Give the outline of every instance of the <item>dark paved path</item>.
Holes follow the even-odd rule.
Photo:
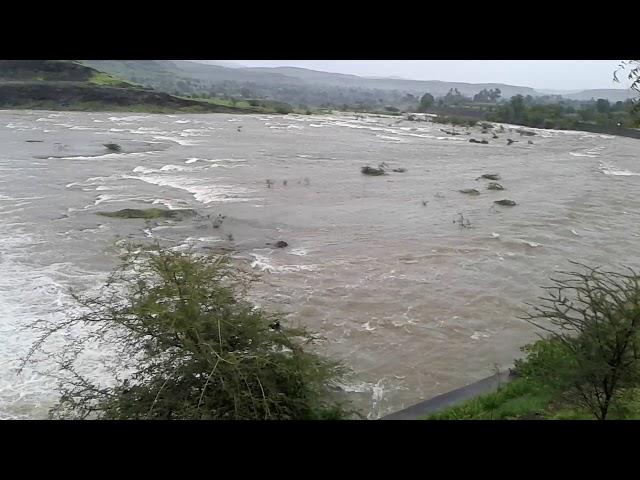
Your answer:
[[[483,394],[490,393],[497,390],[498,386],[511,380],[509,372],[502,372],[458,389],[437,396],[400,411],[391,414],[381,418],[380,420],[415,420],[425,415],[435,413],[449,407]]]

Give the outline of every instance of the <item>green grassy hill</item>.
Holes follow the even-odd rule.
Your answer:
[[[98,111],[123,111],[163,113],[287,113],[282,107],[279,111],[264,105],[237,105],[186,98],[150,89],[74,61],[50,60],[0,60],[0,109],[32,109]]]

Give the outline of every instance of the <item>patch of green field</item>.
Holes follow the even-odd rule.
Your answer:
[[[553,400],[554,392],[550,389],[525,379],[517,379],[500,387],[496,392],[480,396],[463,403],[424,418],[430,420],[504,420],[537,417],[543,417],[546,410]]]
[[[97,72],[96,70],[88,81],[89,83],[100,86],[116,87],[125,88],[132,87],[136,87],[132,83],[124,81],[120,79],[103,72]]]

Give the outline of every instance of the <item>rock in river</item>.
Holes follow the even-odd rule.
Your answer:
[[[277,248],[284,248],[288,246],[288,243],[284,241],[280,240],[272,244],[271,243],[267,243],[267,245],[271,245]]]
[[[482,178],[490,180],[499,180],[500,178],[499,174],[484,174],[479,178]]]
[[[503,200],[498,200],[493,203],[495,203],[504,206],[515,206],[516,204],[516,202],[512,200],[508,199],[501,199]]]

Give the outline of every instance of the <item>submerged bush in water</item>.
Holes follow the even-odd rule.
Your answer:
[[[376,168],[372,167],[366,166],[361,168],[361,173],[365,175],[376,176],[384,175],[385,173],[384,169],[382,168]]]
[[[108,143],[103,145],[110,151],[116,152],[120,152],[122,149],[123,148],[119,145],[114,143]]]
[[[494,203],[499,205],[506,206],[515,206],[516,204],[516,202],[512,200],[508,199],[504,199],[500,200],[494,201]]]
[[[167,219],[181,219],[185,217],[191,217],[196,215],[195,211],[191,209],[180,209],[168,210],[156,208],[150,208],[148,209],[124,209],[112,212],[98,212],[97,214],[102,216],[127,219],[158,219],[162,218]]]

